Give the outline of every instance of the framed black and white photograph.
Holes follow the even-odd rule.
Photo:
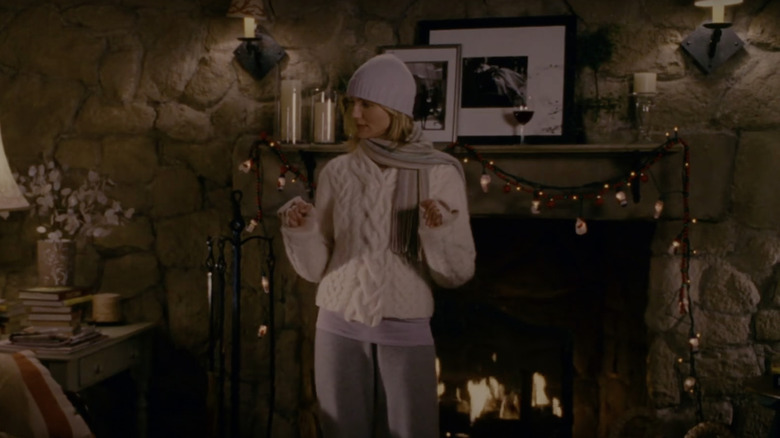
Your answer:
[[[576,19],[572,16],[547,16],[541,17],[492,18],[426,21],[418,22],[419,43],[432,45],[457,44],[461,46],[461,79],[458,85],[460,96],[457,125],[457,137],[460,142],[475,144],[512,144],[521,143],[538,144],[569,143],[573,141],[573,122],[574,52]]]
[[[460,45],[434,45],[432,46],[406,46],[380,47],[381,52],[395,55],[405,63],[413,75],[417,86],[417,92],[414,108],[414,120],[422,129],[427,139],[433,142],[455,142],[457,137],[457,112],[459,101]]]

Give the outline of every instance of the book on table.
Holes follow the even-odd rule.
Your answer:
[[[80,320],[59,321],[55,320],[36,320],[32,321],[26,318],[24,327],[27,328],[31,327],[40,328],[50,328],[73,329],[77,329],[82,326],[82,321]]]
[[[87,294],[85,288],[62,286],[57,286],[53,287],[33,287],[23,288],[19,290],[18,297],[21,301],[28,300],[60,301],[83,296]]]
[[[67,313],[27,313],[28,320],[32,325],[39,321],[63,321],[68,322],[77,321],[81,321],[82,316],[82,312],[77,310]]]
[[[81,325],[84,313],[82,307],[77,307],[66,313],[49,313],[27,312],[27,324],[31,326],[44,327],[75,328]]]
[[[60,300],[58,300],[25,299],[20,301],[22,305],[29,308],[35,306],[58,307],[72,307],[81,304],[86,304],[91,302],[93,298],[93,294],[87,294],[76,297]]]
[[[21,302],[25,311],[29,314],[66,314],[78,311],[83,313],[92,300],[92,295],[85,295],[85,296],[64,300],[53,301],[41,300],[25,300]]]

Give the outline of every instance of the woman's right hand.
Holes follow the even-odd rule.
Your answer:
[[[280,214],[282,225],[286,227],[295,228],[305,225],[307,219],[313,208],[313,205],[300,199],[296,199],[282,212]]]

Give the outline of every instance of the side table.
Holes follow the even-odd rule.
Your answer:
[[[23,349],[33,350],[41,363],[49,369],[53,378],[62,386],[63,390],[77,392],[96,384],[123,371],[129,370],[137,386],[138,401],[137,410],[138,431],[145,437],[147,430],[147,398],[151,357],[151,330],[155,324],[146,322],[123,325],[100,327],[100,331],[107,336],[91,345],[68,353],[16,346],[0,345],[0,352],[14,352]]]

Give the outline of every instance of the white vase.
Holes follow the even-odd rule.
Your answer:
[[[37,243],[37,261],[39,282],[39,286],[73,286],[74,282],[75,260],[75,242],[71,240],[39,240]]]

